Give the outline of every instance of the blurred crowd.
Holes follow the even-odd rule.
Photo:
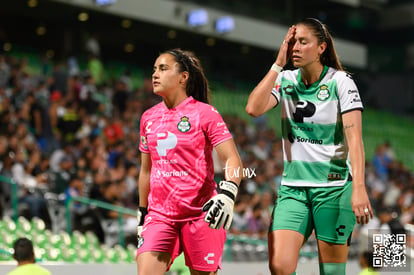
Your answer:
[[[117,79],[104,80],[98,76],[103,74],[103,65],[97,57],[89,58],[86,69],[82,70],[73,66],[73,59],[69,59],[67,63],[56,63],[50,73],[31,74],[27,66],[27,60],[2,54],[0,58],[0,175],[14,180],[18,186],[18,206],[19,214],[30,218],[34,216],[44,219],[50,229],[53,222],[48,203],[57,199],[62,205],[70,196],[82,196],[113,204],[135,209],[138,202],[137,179],[140,167],[138,147],[139,137],[139,119],[144,110],[160,101],[152,92],[151,79],[146,79],[141,87],[132,89],[131,76],[127,68],[122,76]],[[116,219],[119,213],[101,208],[94,212],[75,204],[74,214],[75,226],[83,227],[82,220]],[[11,185],[5,182],[0,183],[0,214],[5,216],[11,207]],[[89,219],[81,219],[85,215]]]
[[[2,54],[0,60],[0,175],[15,180],[18,186],[19,214],[30,218],[36,216],[42,218],[50,228],[53,224],[50,206],[51,197],[63,203],[70,197],[81,196],[133,209],[138,205],[137,181],[140,167],[138,144],[139,140],[139,121],[142,112],[162,99],[153,94],[151,79],[145,78],[141,87],[132,87],[131,72],[126,68],[122,76],[115,79],[102,77],[105,68],[98,56],[91,54],[87,67],[81,70],[73,57],[64,62],[56,62],[50,72],[37,74],[30,73],[25,59]],[[234,115],[223,114],[224,119],[233,135],[243,162],[243,179],[235,206],[234,219],[230,232],[236,235],[242,235],[266,240],[272,210],[281,180],[283,165],[280,133],[276,133],[270,126],[265,116],[246,121]],[[366,162],[366,183],[374,210],[377,214],[385,208],[401,225],[414,224],[414,182],[413,173],[398,161],[389,142],[385,141],[378,148],[372,160]],[[99,221],[91,225],[103,242],[103,232],[96,231],[100,219],[117,219],[118,212],[101,209],[85,209],[83,205],[75,204],[73,209],[75,228],[88,229],[85,220]],[[0,216],[8,215],[11,208],[11,185],[0,181]],[[215,157],[215,174],[217,181],[224,177],[226,166]],[[385,222],[377,216],[375,227],[379,227]]]
[[[253,119],[253,123],[250,124],[236,117],[225,117],[233,134],[243,161],[245,175],[235,207],[234,219],[231,230],[232,234],[240,234],[265,239],[267,235],[267,230],[270,220],[271,213],[276,199],[277,191],[280,186],[283,168],[283,160],[281,138],[268,124],[265,116]],[[353,236],[358,237],[362,231],[373,230],[380,232],[403,233],[408,224],[414,225],[414,174],[402,163],[398,159],[389,141],[386,140],[382,143],[377,145],[376,151],[372,159],[366,161],[366,184],[375,216],[367,225],[361,226],[357,225]],[[217,168],[217,174],[221,168]],[[254,174],[250,171],[255,169]],[[249,177],[252,173],[254,177]]]

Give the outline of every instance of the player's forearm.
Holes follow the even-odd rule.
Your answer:
[[[270,109],[269,106],[270,98],[272,97],[271,92],[274,86],[278,73],[270,69],[266,75],[254,89],[248,98],[248,102],[246,108],[246,112],[250,115],[255,117],[259,116],[263,114]]]
[[[361,142],[357,142],[353,145],[353,149],[350,148],[350,158],[352,170],[353,180],[353,185],[356,186],[364,186],[365,184],[365,157],[363,145],[362,140]]]
[[[363,142],[362,137],[362,129],[359,110],[354,112],[356,113],[350,115],[344,119],[344,130],[347,141],[349,148],[349,152],[352,170],[353,181],[353,185],[356,186],[364,185],[365,173],[365,154]]]
[[[235,144],[232,139],[224,142],[216,146],[216,151],[220,159],[225,163],[224,174],[225,180],[235,182],[238,186],[242,178],[243,172],[242,163]]]
[[[227,181],[231,181],[234,182],[238,185],[240,184],[243,174],[242,162],[241,161],[239,157],[234,156],[229,158],[228,158],[226,162],[225,178]]]
[[[146,173],[141,171],[138,182],[139,198],[139,206],[143,207],[147,207],[148,205],[148,196],[150,188],[150,177],[149,173]]]
[[[147,207],[148,205],[148,196],[150,189],[150,181],[151,165],[152,167],[150,154],[142,153],[141,156],[141,166],[140,173],[138,181],[139,199],[139,206],[143,207]]]

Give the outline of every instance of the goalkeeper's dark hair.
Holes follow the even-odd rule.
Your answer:
[[[319,44],[326,42],[327,46],[325,50],[320,57],[320,61],[322,65],[325,65],[336,69],[342,71],[344,70],[338,57],[336,51],[334,47],[333,39],[326,25],[317,19],[313,18],[305,18],[297,23],[296,25],[302,25],[306,26],[312,30],[314,35],[318,38]]]
[[[180,68],[180,72],[187,71],[189,75],[186,88],[186,95],[190,96],[199,101],[206,103],[210,103],[210,93],[208,81],[205,75],[200,61],[193,52],[180,49],[176,48],[177,49],[168,50],[164,52],[173,55]]]
[[[33,261],[34,263],[34,253],[33,244],[29,239],[25,238],[18,238],[14,243],[13,247],[14,251],[13,255],[14,259],[18,262]]]

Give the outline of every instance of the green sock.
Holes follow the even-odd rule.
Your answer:
[[[345,275],[346,269],[346,263],[319,263],[320,275]]]

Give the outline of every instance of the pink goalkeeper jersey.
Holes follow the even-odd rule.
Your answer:
[[[159,215],[174,220],[189,220],[203,215],[201,209],[204,203],[216,193],[216,184],[214,180],[214,174],[212,154],[213,147],[224,141],[232,138],[221,116],[213,106],[195,100],[190,96],[174,108],[170,109],[162,102],[148,110],[142,115],[140,123],[140,151],[151,155],[152,163],[150,181],[150,192],[148,198],[149,211],[153,211]]]

